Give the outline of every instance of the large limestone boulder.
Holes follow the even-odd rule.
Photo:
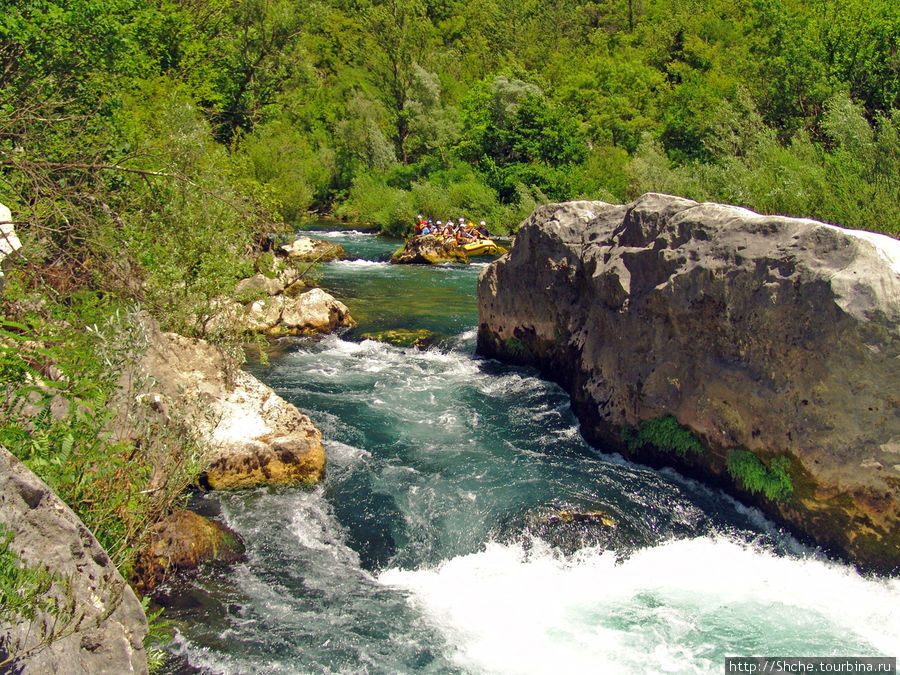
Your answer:
[[[136,596],[120,575],[99,543],[72,511],[35,475],[4,448],[0,447],[0,522],[15,534],[9,547],[28,568],[42,567],[58,576],[45,597],[56,599],[63,610],[57,617],[42,610],[33,621],[0,622],[0,661],[18,655],[24,658],[0,667],[1,672],[82,674],[86,675],[136,673],[147,673],[147,663],[143,643],[148,631],[146,617]]]
[[[346,306],[321,289],[315,288],[295,297],[284,297],[281,314],[281,321],[276,330],[281,334],[327,333],[342,327],[348,327],[355,324]]]
[[[439,264],[449,262],[469,263],[468,257],[464,250],[453,242],[440,239],[432,235],[410,237],[402,248],[395,252],[391,259],[391,263],[398,264]]]
[[[285,288],[285,284],[283,280],[279,278],[273,278],[267,277],[261,274],[256,275],[242,280],[236,285],[234,293],[236,297],[251,296],[275,296],[284,292]]]
[[[176,415],[190,427],[204,446],[208,483],[214,489],[248,487],[264,484],[294,484],[316,482],[324,476],[325,460],[320,433],[310,419],[249,373],[233,369],[219,349],[206,342],[156,330],[148,318],[149,346],[142,359],[139,370],[149,384],[140,396],[152,402],[152,406],[165,421]]]
[[[283,294],[256,301],[244,307],[240,315],[246,332],[259,332],[274,336],[289,335],[312,335],[332,332],[338,329],[355,325],[349,310],[345,305],[323,290],[315,288],[296,296],[291,296]]]
[[[348,257],[343,247],[338,244],[305,236],[299,236],[292,243],[281,246],[278,252],[282,255],[299,261],[316,262],[326,262],[334,260],[342,260]]]
[[[9,256],[21,248],[21,243],[15,231],[10,210],[4,205],[0,203],[0,290],[2,290],[5,280],[3,269],[3,263]]]
[[[814,542],[874,570],[893,571],[900,565],[900,241],[881,235],[843,229],[810,220],[764,216],[739,208],[650,193],[628,205],[582,202],[542,206],[523,223],[511,252],[484,271],[479,281],[479,352],[536,365],[568,387],[585,434],[592,441],[621,449],[621,428],[672,415],[704,441],[703,453],[671,453],[631,446],[631,456],[655,464],[670,464],[725,486]],[[776,499],[751,489],[734,459],[743,448],[760,467],[776,476],[775,457],[789,477],[793,491]]]
[[[322,289],[314,288],[297,295],[281,293],[276,290],[276,279],[244,284],[243,289],[254,288],[269,294],[265,297],[245,303],[231,300],[220,300],[216,313],[207,328],[212,330],[234,326],[243,333],[260,333],[272,336],[297,335],[318,335],[353,326],[355,322],[346,306]],[[273,292],[269,292],[266,288],[271,288]]]

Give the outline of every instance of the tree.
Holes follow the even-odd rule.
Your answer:
[[[273,103],[284,85],[291,77],[300,59],[296,49],[298,38],[302,34],[304,17],[297,5],[289,0],[241,0],[230,18],[232,24],[229,28],[230,39],[223,41],[219,74],[215,86],[218,100],[206,102],[212,107],[212,119],[216,127],[216,136],[223,142],[229,142],[239,130],[248,131],[262,119],[265,107]]]
[[[587,147],[581,138],[577,123],[564,110],[552,103],[536,85],[504,76],[498,76],[489,82],[481,82],[463,104],[463,134],[457,150],[463,158],[477,165],[492,187],[497,190],[502,201],[509,203],[517,197],[517,184],[534,185],[553,198],[564,198],[567,172],[559,170],[582,162],[587,157]]]
[[[425,6],[418,0],[387,0],[368,9],[365,16],[365,25],[371,37],[369,65],[376,89],[384,105],[391,115],[395,148],[404,165],[410,162],[410,141],[416,127],[415,119],[427,107],[435,108],[440,92],[434,90],[434,77],[421,66],[434,30],[425,13]]]

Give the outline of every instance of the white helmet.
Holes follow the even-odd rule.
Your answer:
[[[436,223],[437,225],[441,225],[442,223],[442,221],[441,220],[437,220]]]
[[[486,225],[486,221],[485,220],[481,220],[480,223],[482,225]]]

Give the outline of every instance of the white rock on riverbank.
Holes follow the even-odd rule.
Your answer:
[[[5,280],[3,269],[3,262],[14,253],[21,248],[21,243],[15,231],[10,210],[7,206],[0,204],[0,290],[2,290]]]

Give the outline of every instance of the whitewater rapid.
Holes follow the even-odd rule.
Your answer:
[[[179,590],[177,605],[166,613],[177,622],[170,673],[452,673],[493,674],[572,673],[722,673],[726,656],[895,656],[900,646],[900,580],[866,577],[799,544],[757,512],[672,471],[654,471],[584,444],[565,392],[528,371],[475,357],[475,267],[401,269],[384,263],[396,245],[370,235],[342,233],[333,237],[366,261],[323,265],[325,285],[337,290],[361,324],[355,334],[285,342],[270,364],[252,366],[259,377],[310,416],[322,431],[328,464],[326,482],[312,489],[265,488],[200,496],[194,506],[228,523],[247,543],[247,560],[230,568],[211,568]],[[424,327],[442,334],[437,347],[424,350],[396,347],[360,337],[374,326],[380,329]],[[582,530],[551,526],[560,512],[598,513],[604,517]]]

